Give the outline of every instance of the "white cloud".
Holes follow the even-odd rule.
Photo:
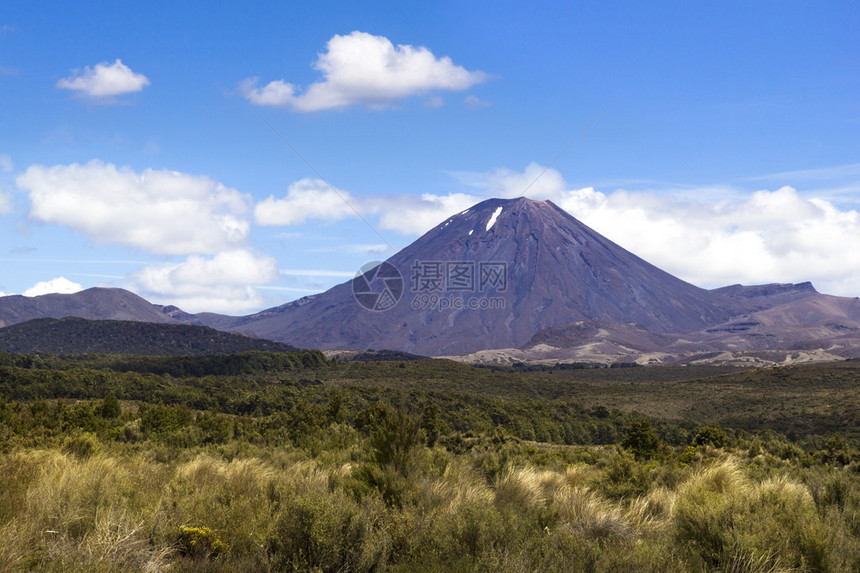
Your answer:
[[[7,173],[11,173],[14,169],[14,164],[12,158],[7,154],[0,154],[0,171]]]
[[[483,100],[473,95],[469,95],[464,98],[464,103],[468,106],[474,108],[481,108],[488,107],[492,105],[490,102]]]
[[[567,186],[562,176],[557,170],[544,167],[532,161],[522,173],[507,169],[498,169],[486,174],[473,174],[471,178],[467,175],[458,174],[461,180],[473,187],[484,190],[484,193],[496,197],[514,198],[525,195],[531,197],[549,197],[557,196],[565,191]]]
[[[422,194],[419,198],[403,196],[399,197],[380,197],[369,199],[366,203],[371,206],[371,210],[379,212],[379,224],[381,228],[392,230],[406,234],[421,234],[434,227],[450,216],[466,209],[483,198],[472,195],[459,193],[454,193],[446,195]]]
[[[5,181],[0,181],[0,214],[10,213],[12,211],[13,203],[12,195],[7,188],[8,186]],[[11,158],[8,154],[0,154],[0,173],[11,173],[14,169],[14,164]]]
[[[383,243],[377,243],[373,244],[339,244],[330,246],[307,249],[306,252],[315,253],[349,253],[369,255],[374,255],[380,257],[393,255],[396,250],[393,246]]]
[[[487,74],[479,71],[470,71],[454,64],[449,57],[437,57],[427,48],[408,45],[394,45],[385,37],[355,31],[348,35],[336,35],[328,41],[326,52],[320,54],[313,67],[323,74],[323,80],[312,84],[302,94],[294,85],[279,79],[258,88],[259,78],[246,79],[239,86],[241,92],[252,104],[284,107],[304,112],[346,107],[352,105],[365,105],[375,108],[385,107],[413,95],[439,90],[460,91],[487,80]]]
[[[425,102],[425,107],[431,108],[435,108],[442,107],[445,103],[443,98],[439,96],[434,96],[430,98]]]
[[[173,171],[148,169],[138,173],[127,167],[120,167],[94,160],[84,165],[31,166],[16,179],[17,186],[28,192],[32,204],[30,217],[41,222],[65,225],[85,234],[98,243],[114,243],[132,246],[154,253],[179,255],[197,253],[213,253],[239,247],[245,243],[250,225],[244,216],[248,209],[248,197],[204,176],[196,176]]]
[[[527,189],[529,196],[558,196],[566,190],[564,179],[557,171],[532,163],[521,173],[503,169],[481,174],[473,173],[452,173],[465,186],[475,189],[475,193],[423,194],[419,197],[403,195],[394,197],[386,196],[365,197],[355,202],[361,213],[378,213],[380,228],[409,235],[422,234],[454,215],[485,199],[492,197],[509,198],[520,197]]]
[[[713,287],[734,283],[795,282],[810,280],[823,292],[847,295],[860,295],[860,217],[855,210],[841,211],[822,199],[801,197],[794,188],[784,187],[774,191],[761,190],[743,199],[709,204],[684,202],[651,194],[618,191],[606,196],[590,189],[568,192],[565,198],[557,198],[559,205],[599,232],[664,270],[699,285]]]
[[[118,58],[112,65],[107,62],[98,63],[93,69],[87,66],[82,70],[76,70],[72,75],[57,82],[56,87],[76,91],[83,95],[100,101],[109,102],[116,96],[140,91],[150,83],[147,77],[141,74],[135,73]]]
[[[353,201],[348,191],[335,190],[324,181],[319,179],[306,178],[293,183],[288,189],[287,194],[282,198],[269,197],[256,205],[254,211],[255,220],[259,225],[273,226],[301,224],[309,219],[320,219],[335,221],[354,214],[348,203]]]
[[[710,187],[632,192],[620,188],[605,194],[592,188],[571,189],[559,172],[533,163],[522,172],[503,169],[486,173],[454,174],[473,193],[425,194],[421,196],[367,197],[356,202],[362,212],[377,214],[379,227],[414,236],[423,233],[474,204],[490,197],[516,198],[524,194],[533,199],[549,199],[598,232],[656,266],[694,284],[708,288],[737,283],[750,284],[811,281],[820,292],[848,296],[860,296],[860,213],[817,196],[805,196],[789,186],[749,193],[736,189]]]
[[[592,188],[570,189],[559,172],[532,163],[521,173],[502,169],[486,174],[460,175],[461,181],[481,191],[478,200],[492,196],[517,197],[530,185],[527,196],[536,199],[549,199],[592,228],[651,263],[694,284],[710,288],[736,283],[798,282],[812,280],[819,291],[850,296],[860,295],[860,215],[856,210],[839,208],[829,201],[815,197],[805,197],[789,186],[746,194],[736,190],[688,189],[682,193],[632,192],[621,189],[605,194]]]
[[[61,276],[47,281],[38,282],[37,284],[23,292],[23,296],[32,297],[53,293],[68,294],[76,293],[84,289],[82,286],[67,279]]]
[[[351,278],[355,277],[355,271],[344,271],[315,269],[280,269],[280,274],[284,276],[299,276],[322,277]]]
[[[246,250],[233,250],[220,253],[213,257],[191,256],[181,263],[148,266],[128,277],[129,287],[150,300],[167,304],[173,304],[189,312],[211,311],[216,312],[239,313],[258,309],[267,302],[254,284],[266,283],[278,277],[275,260],[266,256],[258,256]]]

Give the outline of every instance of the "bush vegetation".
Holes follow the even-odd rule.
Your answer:
[[[669,385],[705,396],[709,386],[723,399],[732,383],[738,403],[749,409],[751,396],[779,376],[770,371],[711,372],[696,380],[641,380],[642,369],[659,379],[659,368],[603,369],[611,379],[577,378],[586,369],[529,373],[476,369],[441,361],[331,363],[318,353],[260,354],[187,359],[94,356],[4,355],[0,363],[0,571],[450,571],[860,571],[860,455],[854,426],[836,434],[815,418],[797,421],[792,437],[754,424],[718,425],[719,410],[697,421],[680,415],[671,401],[662,417],[655,403]],[[803,409],[817,404],[823,388],[847,388],[857,371],[844,365],[787,371],[776,391]],[[616,392],[627,384],[650,415],[592,401],[602,388]],[[633,383],[614,377],[621,371],[633,372]],[[807,402],[798,383],[805,373]],[[221,363],[227,374],[212,371]]]

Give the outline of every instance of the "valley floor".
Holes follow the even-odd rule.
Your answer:
[[[252,353],[223,359],[0,356],[0,496],[0,570],[7,571],[718,571],[855,571],[860,569],[860,455],[855,416],[839,428],[826,421],[824,406],[849,411],[857,405],[856,363],[769,370],[633,368],[512,372],[473,368],[444,361],[341,363]],[[774,403],[799,420],[778,431],[780,417],[760,418]],[[206,374],[205,368],[225,368],[230,363],[233,375]],[[179,375],[197,367],[199,375]]]

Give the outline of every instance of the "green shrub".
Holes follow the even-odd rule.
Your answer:
[[[622,446],[630,450],[638,460],[654,457],[660,450],[662,443],[648,420],[641,420],[643,421],[633,423],[627,428],[625,437],[622,442]]]
[[[97,436],[89,432],[78,432],[65,437],[62,444],[62,450],[67,453],[72,454],[80,458],[85,459],[97,453],[101,448],[101,444]]]
[[[96,409],[96,413],[101,417],[107,419],[113,419],[118,417],[122,414],[120,403],[113,392],[109,392]]]
[[[217,534],[207,527],[199,527],[179,526],[177,532],[177,546],[181,555],[198,558],[203,557],[208,557],[219,554],[227,550],[227,546],[218,538]]]
[[[149,435],[154,434],[165,434],[179,429],[189,424],[192,419],[191,411],[187,407],[181,406],[172,406],[156,405],[146,409],[141,412],[141,428],[145,434]]]
[[[725,432],[720,427],[713,425],[708,425],[699,429],[693,439],[693,444],[697,446],[705,445],[709,445],[717,448],[721,448],[727,445],[728,438]]]
[[[381,466],[392,466],[403,475],[407,475],[414,464],[415,452],[422,444],[420,426],[418,422],[406,413],[400,410],[394,410],[382,404],[377,404],[370,416],[371,436],[370,444],[373,449],[376,462]]]
[[[280,513],[269,541],[269,547],[277,570],[369,571],[386,555],[383,546],[375,540],[381,533],[378,528],[383,510],[381,505],[373,503],[372,499],[361,505],[338,491],[330,494],[308,493],[289,500]]]

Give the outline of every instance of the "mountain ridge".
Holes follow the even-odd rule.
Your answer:
[[[125,289],[115,288],[92,287],[72,294],[63,294],[55,293],[29,297],[21,295],[11,295],[0,297],[0,328],[38,318],[63,318],[71,316],[92,320],[129,320],[143,322],[180,324],[181,322],[162,312],[159,307],[150,303],[141,297]]]
[[[154,305],[123,289],[90,289],[71,295],[0,298],[0,326],[25,319],[76,316],[91,319],[124,319],[172,324],[194,324],[281,342],[295,347],[331,350],[376,348],[429,356],[471,355],[489,350],[489,356],[510,356],[530,360],[634,360],[644,363],[734,352],[820,350],[830,356],[860,356],[860,304],[858,299],[821,295],[809,281],[796,284],[731,285],[707,291],[671,275],[607,239],[551,202],[519,199],[488,199],[444,220],[383,263],[367,266],[355,278],[319,293],[244,316],[229,316],[212,313],[189,314],[174,306]]]
[[[520,348],[544,329],[582,321],[634,323],[656,335],[696,332],[757,311],[819,294],[811,284],[732,285],[709,291],[678,279],[610,241],[551,202],[520,199],[489,199],[446,219],[388,260],[404,277],[404,295],[397,305],[384,312],[370,312],[357,305],[348,281],[326,291],[243,317],[199,316],[208,326],[249,333],[289,343],[324,349],[374,347],[433,355],[460,354],[495,348]],[[474,299],[500,296],[504,308],[497,312],[466,309],[415,309],[414,277],[409,272],[421,262],[504,262],[510,287],[504,292],[477,289],[467,294]]]

